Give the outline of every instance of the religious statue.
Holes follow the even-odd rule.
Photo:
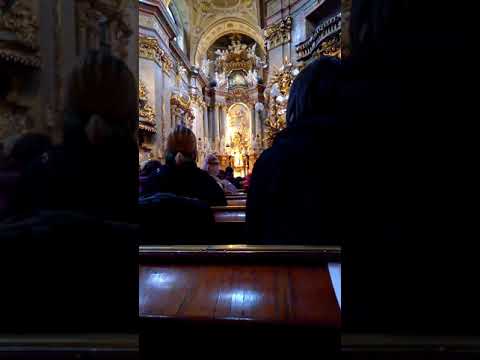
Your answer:
[[[242,44],[239,40],[233,40],[232,38],[232,42],[231,45],[228,46],[228,49],[231,53],[236,54],[240,54],[247,49],[247,45],[246,44]]]
[[[227,52],[227,50],[218,49],[214,52],[215,54],[216,56],[217,54],[217,60],[225,61]]]
[[[211,60],[207,59],[204,59],[202,62],[201,69],[204,74],[208,76],[210,67]]]
[[[234,154],[234,166],[235,168],[239,168],[243,167],[243,161],[242,156],[237,150]]]

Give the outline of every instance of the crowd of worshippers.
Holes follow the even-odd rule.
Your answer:
[[[63,140],[60,144],[54,143],[48,135],[33,132],[12,137],[2,142],[0,161],[0,216],[3,224],[10,224],[54,211],[75,213],[102,220],[141,225],[142,235],[159,243],[185,239],[192,243],[207,241],[215,222],[211,207],[227,205],[226,196],[247,192],[246,212],[248,235],[244,238],[244,243],[309,242],[334,241],[324,236],[309,234],[311,224],[319,224],[315,211],[324,208],[321,204],[318,173],[308,165],[316,160],[317,152],[308,150],[317,146],[311,133],[313,108],[309,96],[318,79],[332,77],[337,64],[337,60],[329,59],[315,62],[304,70],[294,83],[288,112],[288,128],[279,134],[273,146],[262,154],[252,172],[244,178],[235,177],[231,166],[221,171],[218,157],[214,154],[207,155],[202,167],[197,166],[197,141],[193,131],[181,125],[176,126],[168,136],[165,151],[165,163],[153,159],[141,166],[138,162],[137,132],[138,116],[137,86],[134,76],[123,61],[105,53],[93,51],[74,69],[69,78],[67,90]]]
[[[139,191],[140,197],[147,197],[156,193],[170,193],[180,196],[202,200],[212,206],[222,206],[227,205],[224,195],[234,195],[244,192],[248,186],[248,177],[234,177],[234,169],[228,165],[224,170],[220,170],[220,161],[214,153],[206,156],[202,168],[197,167],[196,156],[196,137],[191,130],[179,124],[172,132],[167,139],[166,160],[165,166],[160,160],[147,160],[140,168],[140,184]]]

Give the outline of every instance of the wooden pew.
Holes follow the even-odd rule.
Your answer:
[[[140,359],[139,350],[139,342],[138,335],[126,334],[49,334],[41,335],[35,334],[13,335],[0,335],[0,359],[67,359],[118,360],[135,360]]]
[[[213,211],[216,223],[245,223],[246,215],[246,205],[229,205],[227,206],[216,206],[212,207],[212,211]]]
[[[246,205],[229,205],[225,206],[212,207],[215,220],[215,232],[212,240],[216,243],[222,244],[227,243],[241,243],[245,241],[247,235],[246,222]]]
[[[367,332],[363,333],[350,333],[342,334],[342,352],[345,358],[363,360],[371,359],[388,360],[406,359],[413,360],[436,359],[475,359],[479,357],[480,349],[480,338],[477,336],[456,336],[434,335],[417,335],[370,333]]]
[[[240,198],[236,199],[235,198],[229,199],[227,197],[227,202],[228,206],[246,206],[246,201],[248,200]]]
[[[282,353],[289,349],[299,351],[305,346],[314,346],[316,356],[328,348],[338,350],[340,342],[340,308],[328,269],[329,262],[339,262],[341,249],[336,247],[272,246],[227,245],[223,246],[140,246],[139,291],[139,311],[143,345],[152,358],[161,354],[164,345],[177,338],[189,339],[189,346],[193,346],[199,350],[208,348],[207,344],[215,344],[215,348],[224,344],[229,352],[250,351],[260,345],[269,351]]]

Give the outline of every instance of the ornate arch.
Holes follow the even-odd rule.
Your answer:
[[[250,37],[257,42],[262,52],[262,56],[266,54],[265,49],[264,39],[259,29],[257,29],[252,25],[237,18],[227,18],[219,21],[208,28],[201,36],[196,46],[194,54],[194,64],[200,67],[202,59],[212,44],[221,37],[230,33],[239,33]]]

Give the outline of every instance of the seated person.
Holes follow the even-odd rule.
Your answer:
[[[177,196],[173,194],[165,193],[155,193],[155,194],[140,197],[139,204],[138,222],[140,225],[141,230],[139,238],[140,244],[165,245],[169,245],[211,243],[214,232],[214,228],[215,222],[212,210],[206,202],[195,199]],[[164,225],[159,232],[159,218]]]
[[[166,165],[162,166],[157,174],[151,177],[147,186],[146,195],[159,192],[164,193],[172,193],[178,196],[193,198],[207,202],[211,206],[223,206],[227,204],[224,193],[213,178],[206,172],[197,167],[196,163],[197,153],[196,137],[191,130],[179,124],[168,137],[167,141],[166,156]]]
[[[126,221],[135,213],[138,200],[138,149],[136,145],[135,131],[138,113],[137,86],[133,74],[122,60],[97,51],[90,52],[84,61],[72,71],[67,85],[64,133],[64,143],[53,150],[48,156],[48,160],[32,169],[23,186],[25,197],[29,196],[33,189],[43,189],[32,205],[33,209],[74,210],[100,217]]]
[[[234,176],[234,171],[232,167],[228,166],[225,170],[225,179],[229,181],[231,183],[238,189],[242,189],[242,185],[238,177],[236,179]]]
[[[332,58],[321,58],[308,65],[295,79],[291,88],[287,111],[287,127],[277,135],[271,148],[264,151],[255,164],[249,184],[246,218],[250,241],[254,243],[265,244],[279,243],[288,244],[312,244],[335,245],[339,242],[338,231],[341,221],[341,203],[338,199],[339,177],[341,164],[333,154],[337,156],[337,144],[342,133],[331,115],[335,110],[335,105],[330,100],[334,94],[333,80],[339,76],[339,62]]]
[[[23,168],[18,185],[22,198],[17,198],[21,215],[0,224],[0,275],[0,281],[9,291],[1,300],[7,305],[0,310],[1,325],[15,333],[21,327],[26,332],[61,331],[85,332],[95,330],[99,332],[134,332],[138,313],[138,296],[136,292],[137,246],[137,227],[126,223],[135,213],[138,202],[138,155],[135,133],[138,116],[138,86],[134,76],[122,60],[96,51],[88,54],[84,62],[73,70],[67,87],[63,144],[45,153],[43,148],[38,146],[45,142],[35,140],[35,146],[12,147],[12,153],[17,162],[30,159],[31,153],[39,154]],[[33,277],[34,281],[26,288],[19,279]],[[14,277],[6,270],[21,263]],[[35,306],[31,306],[31,293],[35,294]],[[63,281],[66,273],[69,281]]]
[[[232,183],[225,179],[221,179],[219,176],[220,169],[219,168],[220,163],[218,159],[214,154],[211,154],[206,157],[203,169],[205,171],[213,178],[226,194],[233,194],[237,193],[237,189]]]
[[[139,172],[140,178],[140,187],[139,191],[140,195],[150,192],[148,190],[149,180],[151,177],[158,173],[162,165],[160,161],[158,160],[149,160],[141,167]]]
[[[26,211],[29,210],[36,197],[41,191],[38,186],[32,186],[30,182],[35,180],[30,175],[30,169],[43,165],[48,159],[48,154],[52,148],[50,136],[38,133],[28,133],[26,134],[12,137],[7,139],[0,171],[0,204],[0,220],[11,216],[15,217],[20,216]]]

